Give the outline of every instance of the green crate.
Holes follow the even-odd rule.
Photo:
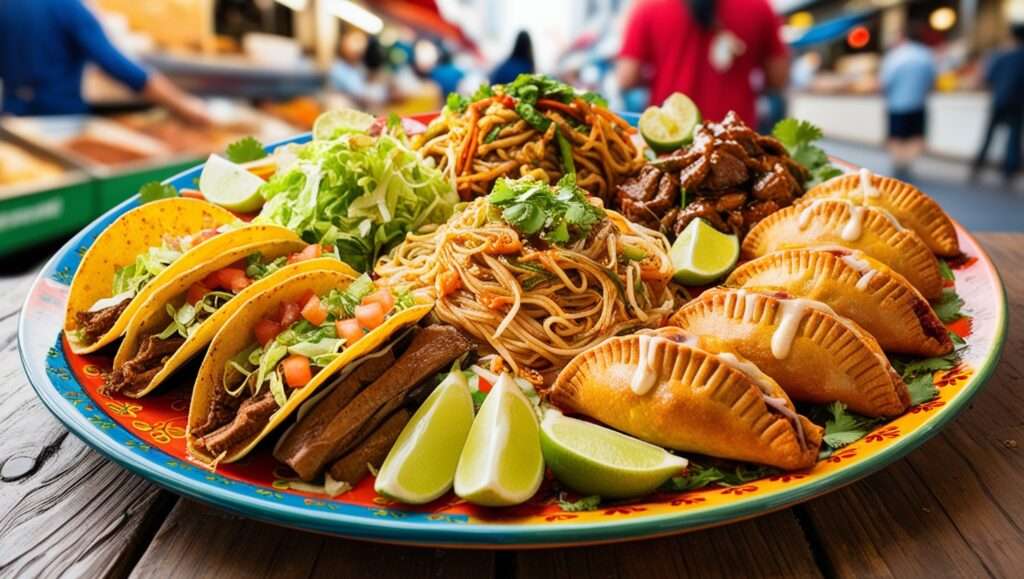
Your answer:
[[[159,167],[152,167],[114,175],[107,177],[98,177],[97,182],[98,215],[105,212],[136,193],[143,184],[153,181],[162,181],[176,174],[193,167],[202,161],[197,159]]]
[[[97,214],[94,182],[89,180],[74,180],[76,181],[46,191],[32,192],[0,199],[0,255],[6,255],[18,249],[74,232],[89,223]]]

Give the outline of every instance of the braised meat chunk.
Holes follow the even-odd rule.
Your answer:
[[[162,368],[170,356],[174,354],[186,340],[177,335],[162,339],[154,334],[144,338],[135,356],[130,360],[116,369],[110,376],[106,385],[107,390],[117,392],[136,392],[145,388]]]
[[[773,137],[758,134],[739,120],[734,113],[729,113],[721,123],[704,123],[697,128],[690,146],[658,159],[645,166],[639,175],[619,185],[617,195],[619,209],[631,220],[662,231],[671,238],[677,235],[694,219],[702,218],[718,230],[743,237],[752,226],[771,213],[791,204],[806,191],[803,184],[810,178],[809,172],[790,157],[784,145]]]
[[[112,328],[118,319],[131,302],[132,298],[126,298],[117,304],[93,311],[76,312],[75,316],[78,327],[87,343],[92,343],[105,334]]]

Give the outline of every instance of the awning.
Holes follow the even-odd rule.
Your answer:
[[[872,16],[873,12],[860,12],[858,13],[850,14],[809,27],[806,31],[794,40],[789,41],[789,45],[796,48],[802,48],[835,40],[844,37],[850,29],[866,21]]]

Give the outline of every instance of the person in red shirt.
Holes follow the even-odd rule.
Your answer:
[[[649,72],[650,102],[658,105],[673,92],[683,92],[696,103],[706,121],[719,121],[733,109],[748,125],[757,126],[755,89],[752,84],[752,73],[757,70],[763,71],[764,89],[783,89],[788,81],[789,60],[787,47],[780,38],[781,22],[767,0],[638,0],[627,21],[623,44],[616,66],[616,72],[621,88],[626,89],[647,84],[645,74]]]

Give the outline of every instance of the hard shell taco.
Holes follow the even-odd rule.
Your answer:
[[[101,233],[84,256],[70,288],[64,326],[64,330],[72,350],[80,354],[93,352],[121,337],[138,308],[162,285],[202,262],[239,245],[275,237],[298,240],[298,236],[286,229],[272,226],[247,226],[228,211],[207,202],[185,198],[170,198],[149,203],[123,214]],[[232,235],[226,238],[222,234],[232,230]]]
[[[188,418],[187,443],[190,455],[209,463],[231,462],[242,458],[334,374],[352,361],[377,348],[399,329],[416,323],[431,310],[432,304],[418,304],[412,294],[377,286],[365,275],[356,278],[337,271],[313,271],[296,275],[250,299],[241,306],[221,328],[211,342],[196,379]]]
[[[157,289],[138,310],[129,323],[113,364],[113,371],[106,385],[107,389],[138,398],[152,391],[177,369],[209,344],[218,330],[247,300],[297,274],[318,270],[333,270],[355,277],[359,274],[331,254],[325,254],[319,245],[307,245],[299,240],[277,238],[239,246],[201,263]],[[237,235],[237,230],[224,236]]]

